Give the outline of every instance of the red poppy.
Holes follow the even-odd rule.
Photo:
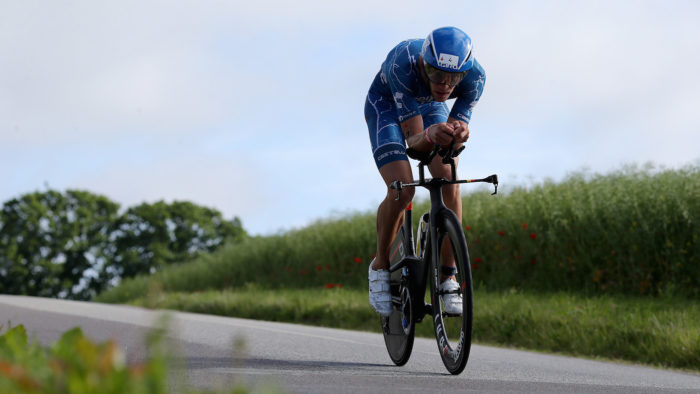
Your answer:
[[[354,261],[359,264],[363,263],[362,262],[362,259],[359,257],[354,257]]]
[[[319,265],[317,265],[316,268],[317,271],[322,271],[323,267]]]
[[[325,268],[326,268],[326,270],[330,271],[331,269],[331,268],[330,264],[327,264]]]
[[[337,285],[334,283],[329,283],[325,285],[326,290],[327,289],[333,288]]]
[[[526,223],[522,223],[522,227],[523,229],[527,229],[527,224]]]
[[[535,262],[535,258],[531,258],[530,263],[531,265],[535,265],[536,261]]]
[[[481,263],[483,260],[480,258],[478,257],[474,259],[474,262],[477,263]]]
[[[286,266],[285,269],[286,271],[291,272],[292,270],[290,266]]]
[[[478,238],[474,241],[476,241],[476,243],[481,243],[482,241],[482,240]]]
[[[537,236],[536,233],[530,233],[529,235],[531,239],[534,239],[532,240],[536,239]]]
[[[503,237],[505,236],[505,232],[501,230],[500,231],[499,229],[498,234]]]
[[[473,265],[472,263],[472,269],[475,270],[479,268],[478,264],[474,263]]]
[[[342,288],[342,285],[339,283],[337,283],[336,286],[338,288]]]
[[[471,226],[467,225],[465,225],[465,230],[467,231],[471,230]]]
[[[300,275],[305,275],[307,274],[307,270],[305,269],[303,269],[299,271]]]

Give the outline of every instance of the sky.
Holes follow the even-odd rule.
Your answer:
[[[470,122],[471,138],[460,160],[459,177],[472,178],[498,173],[502,189],[550,180],[559,181],[574,171],[605,173],[620,169],[623,165],[652,163],[665,169],[700,164],[700,1],[654,1],[364,1],[341,2],[327,1],[68,1],[0,0],[0,180],[0,203],[33,191],[80,189],[109,197],[124,209],[145,202],[185,200],[220,210],[228,220],[237,216],[250,234],[267,235],[300,228],[319,220],[360,212],[374,212],[386,190],[373,161],[363,110],[366,91],[390,49],[405,38],[425,38],[432,29],[457,25],[473,38],[475,56],[487,72],[485,90]]]

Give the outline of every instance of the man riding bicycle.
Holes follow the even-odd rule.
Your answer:
[[[452,144],[459,146],[469,139],[469,122],[472,112],[482,93],[485,81],[485,72],[473,56],[471,38],[456,27],[443,27],[432,31],[426,39],[412,39],[401,42],[389,52],[370,88],[365,103],[365,115],[375,162],[387,187],[387,194],[377,211],[377,253],[369,268],[369,297],[371,306],[383,317],[392,314],[389,266],[389,250],[401,224],[402,214],[412,200],[414,188],[404,189],[400,195],[389,187],[392,182],[410,183],[414,180],[406,152],[413,156],[431,150],[435,144],[447,147]],[[460,288],[453,276],[456,271],[454,259],[448,259],[441,267],[441,290],[448,292],[442,296],[447,313],[462,314],[461,294],[451,291]],[[443,192],[445,205],[461,220],[462,210],[459,185],[444,185]],[[450,166],[442,163],[440,156],[436,156],[428,167],[434,178],[450,178]],[[450,112],[445,100],[457,98]],[[450,245],[444,245],[446,254],[450,253]]]

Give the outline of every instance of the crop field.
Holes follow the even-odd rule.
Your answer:
[[[607,175],[576,174],[559,183],[547,182],[530,188],[516,187],[494,197],[483,191],[463,196],[463,225],[469,246],[476,298],[475,307],[482,320],[476,320],[475,340],[541,350],[609,357],[700,370],[700,326],[698,308],[700,293],[700,167],[689,167],[677,170],[629,167]],[[153,275],[128,280],[98,296],[96,301],[147,304],[157,295],[155,306],[236,316],[376,330],[376,317],[366,303],[366,271],[376,249],[374,213],[358,213],[347,217],[319,222],[305,228],[266,237],[255,237],[184,264],[171,266]],[[427,211],[427,201],[414,204],[415,214]],[[338,311],[353,311],[338,319]]]

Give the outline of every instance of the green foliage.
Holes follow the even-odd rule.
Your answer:
[[[240,243],[227,245],[218,252],[202,256],[190,263],[168,267],[149,277],[139,277],[124,281],[117,287],[98,295],[97,301],[118,302],[145,295],[151,282],[161,283],[165,291],[191,291],[242,286],[248,283],[257,283],[266,288],[290,288],[323,287],[327,285],[336,285],[356,287],[366,285],[366,274],[370,256],[376,248],[376,236],[374,232],[374,218],[369,215],[358,215],[349,218],[317,223],[311,227],[275,236],[249,238]]]
[[[4,293],[75,298],[86,298],[102,288],[94,279],[83,275],[88,269],[104,264],[107,257],[104,253],[110,226],[117,216],[118,205],[101,196],[82,191],[69,191],[64,194],[54,191],[31,193],[4,203],[0,217],[0,291]],[[80,286],[82,279],[87,282]]]
[[[620,293],[642,295],[679,295],[697,298],[700,294],[700,240],[700,167],[655,172],[650,169],[629,168],[612,174],[590,176],[574,175],[560,184],[547,183],[528,190],[522,187],[494,197],[483,191],[469,194],[463,198],[465,230],[473,266],[473,276],[476,286],[491,289],[519,288],[540,291],[573,291],[588,294]],[[118,302],[145,296],[150,279],[161,283],[166,291],[192,291],[241,287],[247,283],[256,283],[265,288],[318,288],[338,284],[347,287],[366,288],[367,266],[376,248],[375,219],[374,214],[356,214],[342,219],[320,222],[306,228],[268,237],[250,238],[241,243],[230,245],[213,254],[201,256],[191,263],[169,267],[148,278],[141,277],[126,281],[120,286],[98,296],[101,301]],[[420,213],[428,211],[427,201],[414,206],[414,223]]]
[[[65,332],[57,342],[48,348],[43,348],[39,344],[28,342],[25,328],[21,325],[8,329],[0,338],[0,392],[9,394],[14,393],[44,393],[59,394],[63,393],[100,394],[142,393],[147,394],[167,393],[173,391],[189,393],[194,392],[186,387],[183,380],[181,386],[168,381],[173,378],[169,374],[173,361],[172,355],[168,354],[165,338],[167,320],[161,320],[161,326],[152,330],[146,339],[146,346],[149,356],[144,362],[128,366],[124,361],[124,356],[115,342],[95,343],[85,336],[79,327]],[[250,391],[242,386],[236,385],[226,392],[244,393]]]
[[[170,204],[161,201],[153,204],[144,203],[128,209],[113,225],[113,258],[109,263],[109,270],[118,277],[127,278],[146,273],[152,273],[170,263],[188,261],[200,254],[214,251],[225,242],[238,240],[246,236],[238,218],[228,221],[224,220],[220,212],[214,209],[198,206],[189,202],[174,202]]]
[[[498,344],[565,354],[627,360],[660,366],[682,368],[700,371],[700,302],[679,298],[646,298],[610,295],[592,297],[563,293],[533,293],[511,289],[502,291],[476,290],[474,297],[474,342]],[[281,289],[271,290],[255,285],[248,285],[241,288],[211,291],[160,293],[132,301],[137,305],[227,316],[381,332],[379,317],[368,304],[366,290],[340,288]],[[433,327],[429,318],[416,326],[417,336],[434,338]]]
[[[609,294],[591,297],[567,293],[555,293],[537,294],[510,289],[496,292],[477,292],[475,299],[475,316],[474,339],[481,342],[511,345],[543,351],[621,359],[667,367],[675,367],[700,371],[700,303],[681,298],[664,297],[660,298],[643,298]]]
[[[83,191],[70,190],[63,193],[51,191],[30,193],[4,203],[0,212],[0,293],[79,299],[88,299],[121,279],[151,273],[167,264],[190,260],[202,253],[212,252],[227,242],[237,242],[246,236],[239,219],[224,220],[220,212],[187,202],[144,204],[131,208],[119,216],[119,205],[102,196]]]
[[[700,306],[697,302],[700,289],[700,241],[700,167],[671,171],[629,168],[609,175],[573,175],[559,185],[549,182],[531,189],[520,188],[495,196],[479,192],[464,196],[464,221],[476,285],[474,338],[478,341],[589,356],[602,356],[700,370]],[[299,230],[268,237],[251,238],[186,264],[168,267],[150,277],[136,277],[98,296],[100,301],[142,303],[157,281],[165,292],[156,301],[155,306],[216,314],[379,331],[378,319],[367,304],[366,282],[367,266],[376,247],[374,214],[358,214],[341,219],[321,222]],[[419,335],[432,336],[430,322],[417,326]],[[426,201],[414,206],[415,218],[429,207]]]
[[[612,174],[587,176],[578,174],[559,184],[547,183],[529,190],[519,188],[504,196],[493,198],[480,194],[468,195],[464,202],[464,220],[475,282],[494,289],[514,287],[544,291],[575,290],[589,294],[618,293],[645,295],[679,294],[697,298],[700,294],[700,184],[700,167],[656,172],[632,167]]]
[[[36,343],[28,343],[25,328],[20,325],[10,329],[0,337],[0,392],[8,393],[167,393],[162,355],[156,355],[142,365],[128,366],[124,364],[123,356],[114,341],[97,344],[85,337],[79,328],[68,330],[50,349],[44,349]]]

